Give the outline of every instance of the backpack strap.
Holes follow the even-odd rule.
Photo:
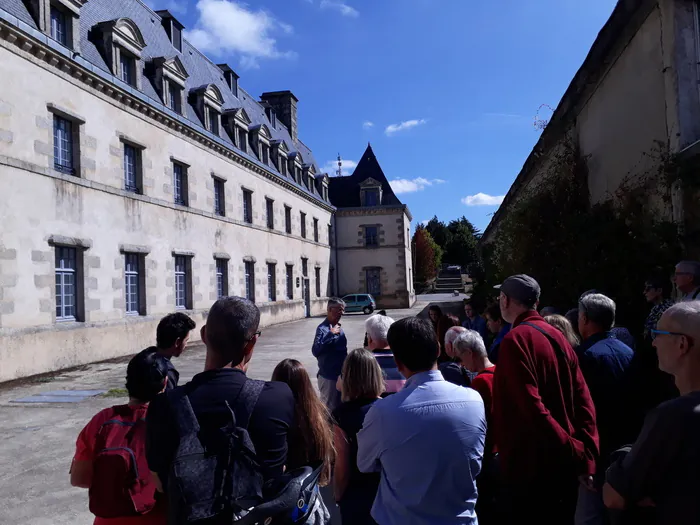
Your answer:
[[[558,356],[563,358],[565,363],[570,367],[572,367],[564,351],[554,337],[548,332],[542,328],[532,323],[528,322],[523,322],[522,325],[525,325],[535,329],[546,337],[554,349]]]
[[[265,386],[265,381],[247,379],[243,385],[238,397],[236,404],[239,408],[239,412],[242,416],[236,424],[240,427],[247,428],[254,409],[258,401],[260,395]]]

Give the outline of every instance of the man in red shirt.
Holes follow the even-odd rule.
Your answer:
[[[539,301],[540,287],[536,280],[526,274],[508,277],[500,287],[499,302],[503,319],[512,324],[512,328],[502,341],[499,353],[498,370],[494,377],[492,417],[498,451],[503,495],[502,507],[506,515],[506,523],[567,525],[573,523],[579,479],[584,483],[594,472],[599,449],[594,406],[574,351],[561,333],[546,323],[536,310]]]

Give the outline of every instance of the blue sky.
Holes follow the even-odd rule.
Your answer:
[[[311,147],[321,167],[327,166],[340,153],[345,160],[347,175],[370,141],[387,177],[413,213],[414,225],[435,215],[446,221],[464,215],[480,229],[485,228],[500,199],[507,191],[539,136],[532,123],[542,103],[555,107],[615,5],[615,0],[350,0],[262,0],[246,3],[233,0],[148,0],[152,8],[169,8],[188,29],[187,37],[216,62],[227,62],[241,75],[240,85],[256,97],[265,91],[291,89],[299,99],[299,126],[301,139]],[[543,118],[552,113],[543,107]]]

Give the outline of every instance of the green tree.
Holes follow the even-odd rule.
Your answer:
[[[442,249],[437,245],[427,229],[419,225],[414,234],[412,244],[414,252],[415,262],[415,279],[417,283],[425,283],[436,277],[439,266],[440,267],[442,255]]]
[[[458,264],[465,268],[469,268],[477,259],[477,240],[472,230],[467,224],[459,221],[453,221],[449,224],[450,238],[446,250],[446,258],[452,264]]]
[[[427,224],[425,227],[426,231],[430,234],[435,243],[442,248],[443,252],[445,251],[450,241],[451,235],[450,231],[444,222],[438,220],[437,216],[434,216]]]

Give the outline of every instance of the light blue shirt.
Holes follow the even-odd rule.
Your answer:
[[[461,387],[445,381],[439,370],[417,373],[408,379],[403,390],[375,403],[365,418],[363,429],[359,432],[357,461],[360,472],[381,472],[380,484],[371,514],[380,525],[474,525],[478,523],[475,511],[477,495],[475,480],[481,468],[486,428],[484,405],[480,395],[472,389]]]

